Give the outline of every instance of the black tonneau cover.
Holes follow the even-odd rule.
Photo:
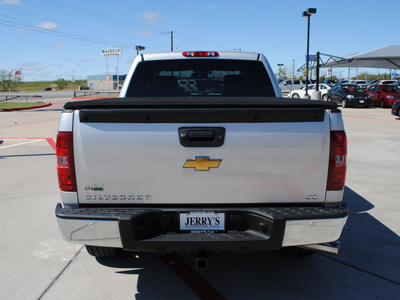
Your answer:
[[[180,98],[174,97],[150,97],[148,98],[112,98],[84,101],[68,102],[64,105],[64,109],[72,109],[76,110],[87,109],[145,109],[163,108],[165,109],[182,108],[255,108],[260,108],[305,109],[309,108],[320,109],[337,109],[336,102],[312,100],[274,97],[184,97]]]

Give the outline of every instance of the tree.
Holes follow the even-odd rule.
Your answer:
[[[68,83],[65,79],[61,78],[60,78],[55,81],[55,82],[60,90],[63,90],[68,84]]]
[[[12,90],[14,82],[13,81],[13,71],[1,70],[0,73],[0,84],[3,88],[3,91],[8,92],[9,92]]]
[[[285,65],[284,67],[279,67],[279,69],[277,73],[275,73],[275,76],[279,79],[287,79],[288,77],[288,69]]]

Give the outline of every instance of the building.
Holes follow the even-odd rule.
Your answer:
[[[117,90],[117,75],[89,75],[87,78],[87,83],[88,87],[92,90],[105,90],[103,91],[112,90]],[[119,75],[119,81],[120,89],[126,77],[126,75]],[[108,78],[109,76],[109,80],[107,80]]]

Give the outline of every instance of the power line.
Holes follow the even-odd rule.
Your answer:
[[[112,41],[95,38],[81,35],[74,34],[48,29],[39,28],[25,23],[8,21],[4,20],[0,20],[0,24],[11,27],[20,28],[31,31],[43,33],[66,38],[79,40],[93,43],[110,45],[127,48],[133,48],[133,46],[129,44],[116,42]]]

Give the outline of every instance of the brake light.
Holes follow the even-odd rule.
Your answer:
[[[213,51],[190,51],[186,52],[183,52],[182,55],[186,57],[217,57],[219,56],[219,52]]]
[[[344,131],[332,131],[330,137],[330,151],[329,166],[328,175],[327,190],[342,190],[345,185],[346,170],[347,164],[346,165],[347,155],[347,142],[346,135]]]
[[[57,160],[57,169],[59,185],[61,191],[75,192],[77,191],[75,173],[74,163],[73,146],[73,132],[59,132],[57,136],[56,152]]]

